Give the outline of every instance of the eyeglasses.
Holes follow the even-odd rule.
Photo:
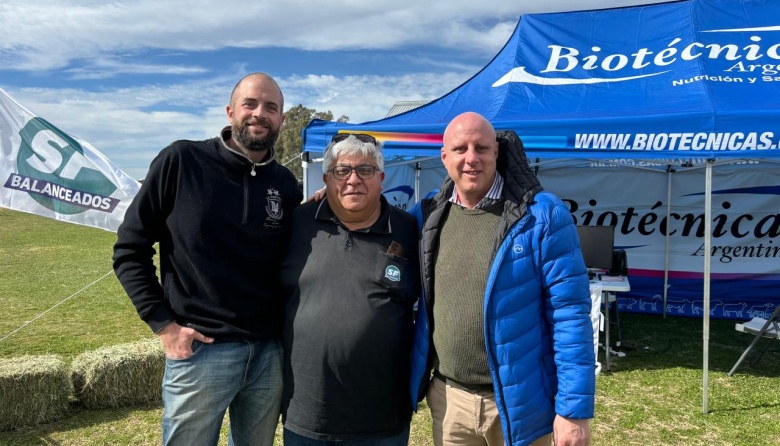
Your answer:
[[[367,134],[359,133],[339,133],[332,136],[331,145],[345,140],[350,136],[354,136],[360,141],[365,143],[369,143],[377,146],[377,140],[372,136]]]
[[[378,168],[371,165],[347,166],[342,165],[331,168],[330,171],[335,179],[342,180],[351,176],[353,170],[356,172],[359,178],[364,179],[369,179],[373,178]]]

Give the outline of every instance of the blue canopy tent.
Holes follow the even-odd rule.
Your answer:
[[[506,45],[488,65],[457,89],[422,107],[390,118],[360,124],[314,121],[304,130],[304,151],[321,152],[335,133],[346,131],[369,132],[383,140],[388,155],[438,155],[443,129],[452,118],[465,111],[479,111],[499,128],[515,130],[523,139],[529,156],[552,158],[586,156],[590,158],[649,158],[702,157],[733,158],[774,156],[778,135],[770,136],[771,144],[703,144],[670,136],[676,134],[771,134],[780,111],[780,52],[779,45],[780,3],[763,0],[693,0],[612,10],[524,15]],[[583,141],[582,135],[605,135],[605,141]],[[661,135],[650,141],[637,140],[638,134]],[[627,140],[606,137],[628,133]]]
[[[477,111],[490,120],[496,128],[513,130],[520,136],[530,159],[668,160],[675,164],[691,159],[706,160],[704,230],[704,252],[711,252],[712,216],[712,167],[716,162],[749,159],[780,162],[780,2],[765,0],[691,0],[645,6],[595,11],[523,15],[509,41],[489,64],[457,89],[420,108],[390,118],[359,124],[312,121],[303,132],[304,151],[317,158],[334,134],[342,132],[370,133],[384,142],[385,158],[402,157],[406,159],[438,158],[443,130],[452,118],[466,111]],[[703,259],[704,343],[704,412],[707,406],[707,381],[710,299],[710,255]],[[775,274],[763,284],[778,287],[780,274]]]

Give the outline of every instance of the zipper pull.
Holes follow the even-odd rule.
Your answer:
[[[250,173],[252,177],[256,176],[256,173],[255,168],[256,164],[255,165],[253,162],[251,171]]]

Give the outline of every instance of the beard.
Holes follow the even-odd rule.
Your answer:
[[[241,145],[249,151],[260,152],[268,150],[273,148],[278,138],[280,130],[278,127],[274,127],[272,123],[264,118],[256,121],[246,121],[242,123],[233,123],[231,131],[231,136]],[[257,124],[267,126],[268,130],[267,134],[262,137],[256,137],[251,134],[248,128],[250,124]]]

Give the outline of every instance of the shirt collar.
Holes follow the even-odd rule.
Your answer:
[[[496,173],[493,184],[487,193],[474,208],[479,209],[488,207],[496,203],[502,199],[502,195],[504,183],[502,176],[497,171]],[[453,187],[453,191],[449,201],[460,206],[464,207],[461,201],[456,187]]]

